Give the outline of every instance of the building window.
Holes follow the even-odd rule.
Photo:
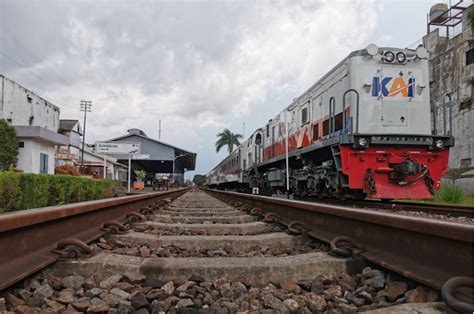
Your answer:
[[[19,143],[18,141],[18,148],[24,148],[24,142],[20,141]]]
[[[46,174],[47,172],[48,174],[48,155],[43,153],[40,153],[40,173]]]
[[[466,65],[470,65],[470,64],[474,63],[474,48],[469,50],[466,53]]]
[[[32,97],[28,95],[27,94],[27,99],[28,103],[32,103]]]
[[[466,159],[461,159],[461,167],[469,167],[471,166],[472,160],[471,158],[464,158]]]

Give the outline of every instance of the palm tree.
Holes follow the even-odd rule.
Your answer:
[[[239,139],[241,139],[243,135],[232,133],[229,129],[225,128],[223,132],[217,134],[218,139],[215,144],[216,148],[216,152],[219,152],[222,147],[227,146],[229,154],[232,152],[234,144],[236,146],[240,145]]]

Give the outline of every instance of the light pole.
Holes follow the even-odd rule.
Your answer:
[[[128,189],[128,193],[131,193],[131,159],[132,155],[138,151],[138,149],[136,150],[130,151],[128,155],[128,186],[127,184]]]
[[[83,135],[82,149],[81,156],[81,170],[83,170],[84,166],[84,154],[85,144],[86,126],[86,122],[87,112],[91,112],[92,101],[86,100],[81,100],[80,105],[81,112],[84,112],[84,116]]]
[[[176,156],[173,160],[173,177],[172,175],[173,179],[173,187],[175,184],[175,163],[178,158],[188,155],[191,155],[188,153],[187,153],[180,155]]]

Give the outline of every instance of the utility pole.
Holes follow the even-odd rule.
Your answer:
[[[243,129],[242,140],[245,140],[245,122],[243,122]]]
[[[86,122],[87,112],[92,112],[91,109],[92,105],[92,101],[88,100],[81,100],[80,103],[80,111],[85,113],[84,114],[83,134],[82,150],[81,155],[81,170],[83,170],[84,164],[84,153],[85,146],[86,126]]]

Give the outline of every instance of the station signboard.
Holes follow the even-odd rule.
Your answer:
[[[141,160],[150,159],[150,155],[148,154],[134,154],[133,156],[132,154],[132,159],[137,160]]]
[[[140,152],[140,143],[136,143],[106,142],[96,142],[96,151],[97,153],[106,154],[139,154]]]

